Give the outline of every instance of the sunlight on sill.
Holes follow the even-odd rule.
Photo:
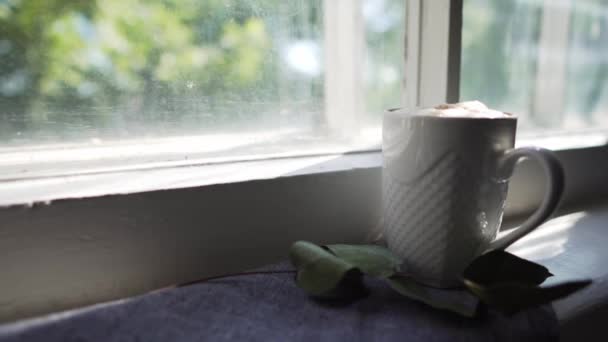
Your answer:
[[[565,251],[565,246],[569,239],[571,229],[582,219],[588,215],[586,212],[579,212],[555,218],[544,224],[528,235],[509,247],[509,251],[525,259],[540,261],[550,259],[559,255]],[[511,231],[508,231],[501,234],[507,234]]]
[[[14,181],[30,179],[157,169],[277,159],[319,156],[332,156],[337,157],[350,152],[380,152],[380,139],[381,133],[379,127],[369,127],[360,130],[356,136],[345,138],[318,137],[293,129],[264,132],[223,134],[114,141],[96,141],[86,144],[72,144],[0,149],[0,181]],[[516,146],[537,146],[557,150],[588,148],[606,145],[608,141],[608,132],[604,130],[569,132],[546,134],[524,134],[517,141]]]
[[[200,166],[220,164],[308,157],[336,157],[351,152],[379,151],[379,127],[362,129],[355,137],[343,138],[319,137],[295,129],[254,133],[216,134],[210,135],[100,142],[85,145],[81,144],[46,146],[18,149],[0,149],[0,182],[57,177],[76,176]]]
[[[294,136],[297,132],[283,131],[281,135],[264,133],[248,135],[240,134],[214,136],[231,142],[232,150],[213,142],[214,138],[207,136],[196,136],[103,143],[102,146],[86,147],[39,148],[21,151],[17,150],[0,152],[0,206],[42,203],[59,199],[91,197],[95,196],[181,188],[197,187],[211,185],[360,169],[380,168],[382,164],[379,142],[379,127],[361,132],[358,136],[348,140],[338,140],[318,139],[312,144],[308,141],[303,144],[294,142]],[[576,135],[570,134],[557,137],[526,137],[518,141],[518,145],[532,145],[565,149],[603,145],[607,136],[597,132]]]

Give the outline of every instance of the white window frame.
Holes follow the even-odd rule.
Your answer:
[[[362,242],[369,239],[380,218],[381,151],[357,153],[258,160],[195,166],[173,165],[151,169],[121,170],[109,173],[33,179],[2,184],[0,190],[24,196],[19,200],[8,201],[0,212],[0,269],[5,280],[0,283],[0,322],[137,294],[173,283],[193,280],[206,275],[235,271],[284,258],[291,242],[300,239],[322,242]],[[458,90],[460,35],[457,31],[462,19],[462,0],[411,0],[408,6],[407,63],[405,70],[410,76],[405,100],[408,105],[422,105],[457,99]],[[598,146],[561,149],[557,152],[565,167],[568,182],[562,210],[607,199],[608,191],[605,176],[608,172],[608,149],[603,139]],[[535,208],[543,191],[542,172],[532,163],[523,163],[512,180],[507,219],[526,213]]]
[[[406,10],[406,21],[407,25],[405,47],[406,47],[405,60],[406,65],[405,106],[409,108],[434,106],[438,103],[449,103],[458,102],[459,97],[460,63],[462,16],[462,1],[438,1],[408,0]]]

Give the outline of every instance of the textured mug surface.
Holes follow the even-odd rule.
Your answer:
[[[496,236],[502,220],[508,185],[507,178],[499,173],[499,160],[514,144],[517,120],[514,116],[490,118],[442,117],[411,114],[397,110],[386,113],[383,122],[383,216],[384,234],[389,248],[403,260],[403,271],[412,275],[420,281],[433,286],[446,287],[458,285],[463,270],[473,259],[487,249]]]

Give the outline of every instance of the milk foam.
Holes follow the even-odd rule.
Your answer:
[[[486,105],[479,101],[467,101],[453,104],[443,104],[431,108],[421,109],[416,113],[419,115],[424,115],[442,117],[452,117],[475,118],[507,118],[512,117],[512,115],[499,111],[488,108]]]

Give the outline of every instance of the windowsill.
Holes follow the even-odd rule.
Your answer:
[[[0,148],[0,182],[71,176],[92,175],[210,165],[273,159],[291,158],[295,156],[317,156],[338,155],[350,151],[379,150],[378,137],[380,133],[378,127],[369,127],[360,130],[356,136],[345,138],[311,134],[310,130],[285,129],[266,131],[167,137],[112,140],[102,141],[97,139],[87,142]]]
[[[0,268],[8,281],[0,285],[0,322],[138,294],[157,288],[220,273],[233,272],[272,262],[284,257],[289,244],[300,239],[318,242],[360,243],[369,239],[381,216],[381,154],[376,152],[353,153],[174,167],[0,182],[0,204],[11,207],[0,210],[2,230]],[[562,209],[607,200],[608,184],[604,181],[608,170],[607,146],[557,150],[566,170],[567,183]],[[510,193],[506,213],[507,218],[534,210],[544,191],[542,171],[535,163],[522,162],[510,183]],[[26,206],[41,201],[43,205]]]
[[[608,208],[606,204],[588,207],[581,211],[574,211],[555,218],[544,224],[529,235],[514,244],[507,250],[519,256],[539,263],[548,267],[554,275],[547,280],[545,285],[584,279],[593,279],[593,284],[583,290],[553,303],[560,325],[561,338],[565,341],[595,340],[603,330],[604,318],[608,308],[608,273],[605,265],[608,261],[608,251],[605,247],[608,242],[608,235],[605,229],[608,223]]]
[[[55,200],[94,197],[119,194],[126,194],[162,190],[190,188],[219,184],[234,183],[246,181],[270,179],[300,175],[341,171],[364,168],[378,168],[381,164],[381,154],[376,151],[333,155],[334,154],[311,156],[276,158],[272,159],[205,164],[201,165],[178,165],[172,166],[164,165],[160,167],[79,175],[48,177],[0,182],[0,206],[46,204]]]
[[[596,147],[603,146],[608,144],[608,131],[605,129],[591,129],[587,130],[580,130],[573,133],[565,131],[550,131],[543,133],[528,134],[524,133],[520,135],[516,142],[516,147],[525,146],[536,146],[558,151],[571,150]]]
[[[204,137],[189,137],[180,139],[170,139],[167,151],[189,150],[190,153],[182,153],[177,161],[174,153],[158,151],[158,143],[146,148],[144,143],[103,147],[79,148],[69,153],[62,148],[23,152],[5,152],[1,165],[9,172],[0,177],[0,206],[47,204],[56,200],[82,198],[163,190],[190,188],[212,185],[313,174],[371,168],[380,169],[382,162],[381,154],[378,148],[370,144],[371,138],[349,147],[365,151],[344,153],[344,147],[339,144],[302,150],[299,154],[281,152],[259,155],[250,155],[246,158],[226,157],[187,158],[189,154],[194,155],[191,145],[205,145]],[[595,131],[584,134],[564,134],[535,137],[524,137],[517,142],[517,146],[539,146],[558,151],[581,150],[603,146],[608,142],[608,136],[605,131]],[[44,161],[31,163],[33,169],[21,176],[17,170],[27,164],[27,160]],[[251,136],[240,140],[243,142],[252,141],[258,138]],[[110,157],[117,154],[121,157],[110,161],[102,156]],[[75,169],[79,163],[88,167],[81,170]],[[126,166],[115,166],[119,162]],[[91,156],[98,156],[99,162]]]

